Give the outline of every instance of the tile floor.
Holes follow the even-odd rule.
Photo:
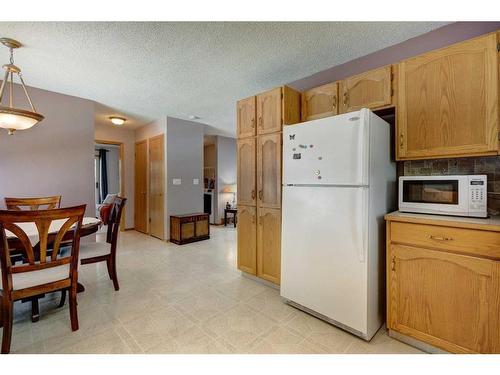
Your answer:
[[[121,232],[119,242],[118,271],[121,289],[115,293],[103,263],[81,267],[80,278],[87,290],[79,295],[79,308],[80,330],[71,333],[68,306],[57,308],[59,294],[50,295],[41,301],[41,317],[39,323],[30,322],[30,305],[16,302],[12,346],[12,353],[405,353],[421,353],[420,351],[388,337],[384,328],[368,343],[283,303],[277,290],[242,276],[236,269],[236,229],[215,227],[210,240],[182,246],[167,243],[133,231]]]

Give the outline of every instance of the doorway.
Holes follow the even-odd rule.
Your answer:
[[[100,210],[104,204],[111,200],[114,195],[125,197],[124,164],[124,146],[122,142],[118,142],[101,140],[95,140],[94,155],[95,196],[96,212],[96,216],[100,219]],[[121,219],[120,228],[123,232],[125,228],[125,213],[126,207],[124,207],[124,211]]]

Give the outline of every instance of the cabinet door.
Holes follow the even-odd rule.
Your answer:
[[[258,137],[257,156],[257,174],[258,206],[270,208],[281,208],[281,160],[282,154],[281,149],[281,133],[275,133]]]
[[[237,172],[237,200],[238,204],[249,205],[256,205],[256,142],[255,138],[250,138],[248,139],[238,141]]]
[[[280,283],[281,248],[281,210],[276,209],[258,208],[257,250],[257,276],[272,282],[276,284]]]
[[[497,39],[495,33],[487,36],[478,38],[424,54],[400,63],[399,70],[399,94],[397,130],[397,150],[399,158],[416,158],[447,157],[465,155],[493,154],[497,152],[498,116],[498,90]]]
[[[257,120],[258,124],[257,133],[258,135],[282,131],[282,89],[280,87],[257,95]]]
[[[241,138],[253,136],[256,134],[255,131],[256,104],[256,99],[254,95],[252,97],[238,101],[237,104],[237,137]]]
[[[499,343],[499,335],[500,329],[498,312],[500,307],[499,272],[498,262],[490,260],[408,246],[391,245],[388,260],[388,295],[389,311],[388,324],[389,328],[449,351],[459,353],[479,352],[488,353],[500,350]]]
[[[338,114],[338,82],[334,82],[325,85],[313,88],[302,93],[302,107],[301,105],[302,114],[301,118],[303,122],[330,116]]]
[[[251,274],[256,275],[257,271],[256,262],[257,262],[256,251],[256,241],[257,237],[256,228],[256,207],[244,206],[238,203],[238,212],[237,247],[237,265],[240,270]]]
[[[340,82],[341,108],[341,113],[344,113],[358,110],[362,108],[371,108],[373,109],[390,105],[392,104],[392,84],[391,65],[369,71],[346,79]]]

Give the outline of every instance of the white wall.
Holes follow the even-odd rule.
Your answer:
[[[232,203],[233,200],[233,194],[229,193],[221,193],[221,190],[227,185],[235,185],[237,180],[237,152],[236,139],[221,136],[217,136],[217,189],[218,197],[217,201],[218,205],[218,214],[219,222],[223,219],[226,202]],[[234,198],[236,202],[236,194],[234,194]]]
[[[203,212],[203,151],[204,125],[199,123],[168,117],[167,120],[167,186],[167,211],[166,221],[168,225],[170,215]],[[182,179],[181,185],[173,185],[173,179]],[[193,179],[198,179],[198,185],[193,184]],[[169,239],[169,224],[166,232]]]
[[[135,130],[104,124],[99,124],[95,123],[94,136],[95,140],[119,142],[124,143],[124,168],[125,192],[124,196],[128,199],[125,208],[125,228],[134,228],[134,180],[135,172],[134,167],[135,159],[134,155],[135,149]]]
[[[12,136],[8,136],[6,131],[0,129],[0,207],[5,208],[3,198],[9,196],[20,197],[62,195],[62,206],[87,205],[86,216],[95,216],[94,193],[94,102],[75,97],[33,88],[28,89],[38,111],[45,116],[44,120],[31,129],[17,132]],[[21,95],[20,87],[15,87],[15,103],[25,103],[26,98]]]

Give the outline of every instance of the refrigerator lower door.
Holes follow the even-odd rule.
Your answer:
[[[284,186],[282,218],[282,257],[281,294],[284,298],[307,308],[349,328],[360,336],[367,334],[367,212],[368,188],[358,187],[312,187]]]

